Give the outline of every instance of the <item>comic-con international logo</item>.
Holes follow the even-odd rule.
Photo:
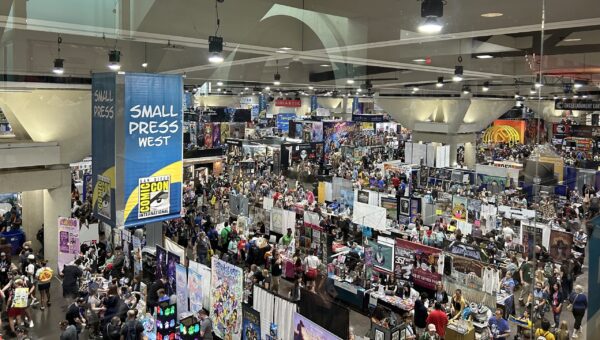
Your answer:
[[[156,216],[169,214],[170,202],[169,198],[170,192],[170,176],[158,176],[154,177],[139,178],[139,200],[138,219]]]

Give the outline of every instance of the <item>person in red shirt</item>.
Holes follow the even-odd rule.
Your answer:
[[[437,334],[442,338],[444,338],[447,324],[448,324],[448,319],[447,314],[443,311],[441,303],[436,302],[433,311],[429,315],[426,321],[428,325],[429,324],[435,325]]]

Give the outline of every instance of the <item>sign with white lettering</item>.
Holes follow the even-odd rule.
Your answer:
[[[114,73],[93,74],[92,87],[92,136],[94,193],[93,198],[94,215],[103,221],[113,226],[135,226],[180,217],[181,206],[183,141],[183,84],[180,76],[170,75],[133,74],[118,75]]]
[[[115,208],[115,106],[116,87],[115,73],[94,74],[92,85],[92,151],[93,158],[92,167],[92,186],[93,190],[92,199],[92,204],[93,214],[100,220],[114,226]]]
[[[569,110],[590,111],[595,111],[600,110],[600,101],[588,101],[566,100],[555,100],[555,110]]]
[[[124,225],[130,226],[179,217],[181,209],[182,153],[182,79],[178,76],[135,74],[126,74],[125,79],[124,116],[125,129],[124,144],[125,149],[124,164]]]

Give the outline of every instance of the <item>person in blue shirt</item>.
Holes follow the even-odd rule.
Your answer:
[[[501,288],[507,292],[508,293],[512,294],[514,290],[515,286],[515,281],[513,280],[512,275],[510,271],[507,271],[505,276],[501,281]]]
[[[503,310],[500,308],[496,308],[495,315],[490,318],[488,323],[492,336],[493,340],[507,340],[510,335],[510,327],[507,320],[503,318]]]

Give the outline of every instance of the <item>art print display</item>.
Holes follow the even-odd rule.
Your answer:
[[[242,336],[242,340],[261,340],[261,326],[260,313],[248,305],[244,303],[243,308]]]
[[[167,251],[163,248],[157,245],[156,248],[156,263],[155,274],[156,280],[161,279],[159,278],[167,277]]]
[[[170,297],[170,295],[176,294],[177,290],[176,279],[177,279],[176,272],[176,265],[180,263],[180,256],[175,254],[171,252],[167,252],[167,266],[166,270],[167,282],[167,293]]]
[[[543,229],[534,226],[526,225],[522,223],[521,225],[522,243],[526,254],[528,254],[528,258],[533,258],[533,253],[536,245],[541,245],[543,241]]]
[[[149,313],[145,313],[140,320],[144,329],[143,334],[148,340],[156,340],[157,337],[156,320],[153,315],[154,314]]]
[[[468,222],[472,224],[480,220],[481,210],[482,201],[473,199],[468,199],[467,206],[467,217]]]
[[[434,290],[437,282],[441,281],[443,268],[440,268],[440,260],[441,250],[436,248],[431,247],[401,239],[396,239],[395,250],[395,275],[399,280],[410,281],[419,286],[428,289]]]
[[[314,142],[322,142],[323,140],[323,122],[312,122],[311,127],[311,141]]]
[[[75,218],[58,217],[58,264],[61,271],[64,265],[74,260],[80,252],[79,229],[80,231],[79,223],[79,219]]]
[[[176,267],[176,281],[177,301],[179,314],[180,313],[188,312],[189,309],[188,304],[188,287],[187,268],[177,262]]]
[[[317,339],[322,340],[339,340],[339,338],[318,325],[307,318],[298,313],[294,312],[293,317],[293,340]]]
[[[357,130],[358,125],[354,122],[345,121],[333,122],[323,122],[323,135],[325,159],[328,160],[331,154],[339,148],[343,144],[354,135]]]
[[[204,147],[208,149],[209,149],[213,147],[212,142],[213,144],[213,134],[212,136],[213,130],[213,124],[211,123],[207,123],[205,124],[204,125]]]
[[[452,256],[452,269],[450,277],[457,285],[466,287],[477,290],[483,290],[483,275],[484,263],[460,256]]]
[[[381,206],[387,210],[387,218],[393,220],[398,220],[398,200],[394,197],[381,197]]]
[[[372,242],[372,252],[373,250],[372,258],[372,262],[375,268],[377,268],[387,272],[393,272],[394,268],[394,249],[393,240],[387,241],[387,239],[381,238],[376,242]]]
[[[369,192],[365,190],[358,190],[357,201],[361,203],[369,204]]]
[[[213,257],[212,259],[211,292],[211,301],[210,316],[213,323],[214,332],[219,338],[226,339],[241,339],[242,310],[243,292],[243,269]]]
[[[467,198],[461,196],[455,195],[453,196],[452,205],[452,218],[457,220],[460,221],[466,221],[467,215]]]
[[[212,135],[212,146],[213,148],[217,148],[221,146],[221,124],[219,123],[215,123],[213,124]]]
[[[550,244],[549,249],[550,255],[553,261],[560,263],[569,258],[573,244],[573,233],[565,232],[557,230],[551,230],[550,237]]]
[[[230,127],[229,123],[221,123],[220,128],[220,143],[221,145],[225,145],[228,138],[230,138]]]
[[[190,268],[188,275],[188,292],[190,311],[195,314],[203,308],[203,293],[202,284],[203,280],[207,280],[208,278],[203,277],[202,274]]]
[[[406,198],[400,198],[400,204],[399,211],[400,215],[407,216],[411,215],[410,214],[410,199]]]

